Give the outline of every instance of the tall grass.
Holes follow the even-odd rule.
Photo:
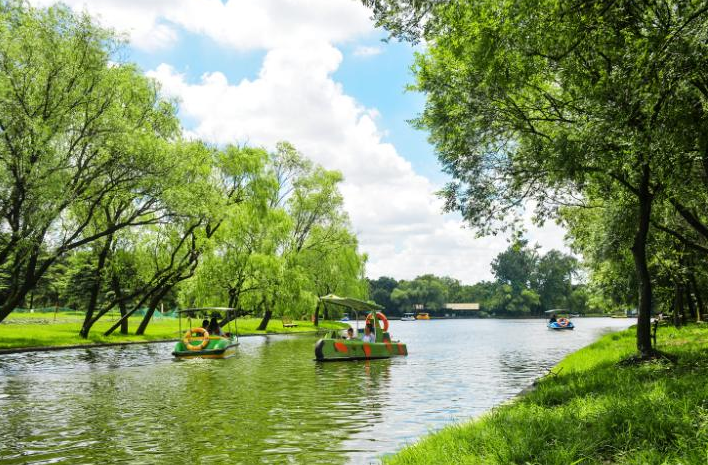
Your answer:
[[[449,427],[385,460],[389,464],[584,464],[708,464],[708,327],[692,326],[683,329],[661,328],[659,332],[659,349],[678,358],[676,363],[666,360],[626,366],[617,363],[635,352],[635,330],[608,335],[594,344],[567,357],[553,371],[558,374],[543,378],[534,390],[513,402],[496,408],[476,421]]]
[[[30,347],[60,346],[99,343],[132,342],[171,339],[175,339],[181,336],[178,319],[172,318],[153,319],[142,337],[133,334],[123,335],[118,332],[106,337],[102,334],[113,324],[113,320],[99,321],[94,325],[88,339],[80,338],[78,334],[83,321],[83,315],[77,311],[69,313],[25,313],[11,314],[0,326],[0,349]],[[281,320],[271,320],[267,331],[256,331],[261,320],[257,318],[242,318],[237,320],[238,334],[294,333],[318,330],[310,321],[297,321],[298,326],[293,328],[283,328]],[[320,321],[320,329],[330,329],[343,328],[348,325],[337,322]],[[141,320],[141,316],[129,320],[129,331],[134,332]],[[183,318],[182,331],[186,330],[187,321]],[[200,325],[201,321],[192,320],[193,327]]]

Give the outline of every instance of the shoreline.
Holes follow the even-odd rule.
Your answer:
[[[698,423],[692,419],[705,418],[703,404],[708,392],[705,382],[708,375],[708,326],[692,325],[680,329],[665,327],[659,334],[658,349],[671,358],[633,364],[629,358],[635,351],[635,332],[632,328],[603,336],[598,341],[568,355],[547,374],[540,377],[513,397],[491,409],[479,417],[464,420],[422,437],[397,452],[381,457],[383,464],[476,463],[542,463],[553,464],[582,463],[702,463],[708,453],[708,418]]]
[[[28,352],[46,352],[85,348],[96,348],[145,344],[151,344],[175,342],[180,340],[178,337],[171,339],[162,339],[138,341],[131,341],[96,343],[78,344],[62,346],[38,346],[0,349],[0,355]],[[310,331],[288,332],[252,333],[247,333],[242,335],[238,335],[238,338],[254,337],[259,336],[263,337],[272,336],[317,334],[328,330],[324,329],[322,330]]]

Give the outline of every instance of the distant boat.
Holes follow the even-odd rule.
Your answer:
[[[574,330],[574,325],[569,319],[565,318],[559,318],[555,321],[549,322],[547,325],[548,328],[554,330]]]
[[[340,321],[345,322],[345,321],[349,321],[349,318],[347,314],[345,314],[341,319]]]
[[[403,318],[402,316],[401,321],[415,321],[416,319],[414,313],[404,313]]]
[[[416,317],[417,320],[429,320],[431,319],[428,313],[425,313],[421,312],[423,313],[418,313]]]

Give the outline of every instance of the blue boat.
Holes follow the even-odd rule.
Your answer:
[[[553,322],[549,322],[547,325],[548,328],[554,330],[574,330],[574,325],[569,319],[565,318],[558,318],[558,320]]]

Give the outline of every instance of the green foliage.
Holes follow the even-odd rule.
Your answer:
[[[159,97],[157,86],[130,64],[115,63],[113,56],[119,44],[112,34],[96,26],[86,17],[75,17],[66,6],[35,10],[22,2],[11,1],[0,4],[0,126],[3,136],[0,145],[0,218],[4,233],[0,236],[1,320],[20,303],[53,263],[63,255],[123,228],[143,222],[154,204],[142,179],[152,179],[162,173],[161,156],[169,138],[174,136],[178,127],[173,106]],[[99,205],[109,200],[127,196],[143,206],[121,223],[95,228],[93,218],[103,212]]]
[[[571,4],[556,0],[536,2],[492,1],[463,2],[364,0],[373,9],[377,23],[386,27],[393,36],[409,40],[425,39],[429,47],[415,59],[416,90],[426,93],[426,108],[415,124],[429,131],[442,165],[454,180],[441,191],[448,210],[459,211],[471,226],[486,234],[518,224],[524,204],[535,203],[538,221],[557,215],[559,205],[582,209],[602,208],[597,227],[583,220],[588,238],[579,227],[574,230],[584,252],[615,242],[618,247],[591,264],[591,270],[609,269],[619,278],[617,289],[599,296],[610,303],[635,299],[639,312],[638,350],[650,354],[649,319],[654,303],[653,287],[674,288],[677,315],[685,289],[691,287],[689,305],[700,305],[698,281],[704,273],[686,269],[696,261],[685,256],[684,247],[708,254],[708,217],[703,207],[708,199],[708,140],[706,133],[708,86],[706,38],[708,34],[708,11],[701,2],[584,2]],[[635,285],[624,272],[624,260],[611,257],[630,252],[638,290],[618,298],[619,288]],[[663,250],[660,264],[653,252]]]
[[[88,15],[76,15],[67,7],[34,8],[19,0],[0,1],[0,289],[0,322],[20,305],[69,305],[86,313],[81,333],[85,338],[100,319],[118,310],[122,318],[106,332],[119,328],[125,333],[132,314],[147,307],[136,333],[144,333],[156,309],[165,305],[229,305],[251,314],[267,312],[298,316],[314,312],[317,295],[333,292],[364,298],[367,291],[363,276],[366,257],[360,253],[339,193],[342,174],[314,165],[287,142],[278,143],[274,152],[247,146],[210,147],[199,141],[183,140],[173,103],[160,97],[158,85],[130,63],[119,61],[121,43],[112,32],[96,25]]]
[[[532,281],[535,270],[538,264],[538,255],[535,249],[527,247],[528,241],[522,240],[514,243],[505,251],[499,254],[491,263],[491,268],[497,280],[502,283],[511,285],[517,291],[530,286]]]
[[[480,282],[473,285],[463,285],[456,279],[431,275],[422,275],[410,281],[402,280],[398,282],[391,278],[383,277],[376,280],[369,280],[371,298],[394,315],[413,312],[417,305],[422,305],[426,311],[442,311],[445,303],[480,303],[480,311],[467,314],[471,316],[541,316],[546,309],[564,308],[573,313],[586,313],[589,309],[588,291],[585,285],[572,283],[572,279],[579,276],[579,264],[574,257],[552,250],[543,256],[539,256],[536,248],[530,248],[526,240],[520,240],[511,245],[493,260],[492,267],[497,279],[493,282]]]

